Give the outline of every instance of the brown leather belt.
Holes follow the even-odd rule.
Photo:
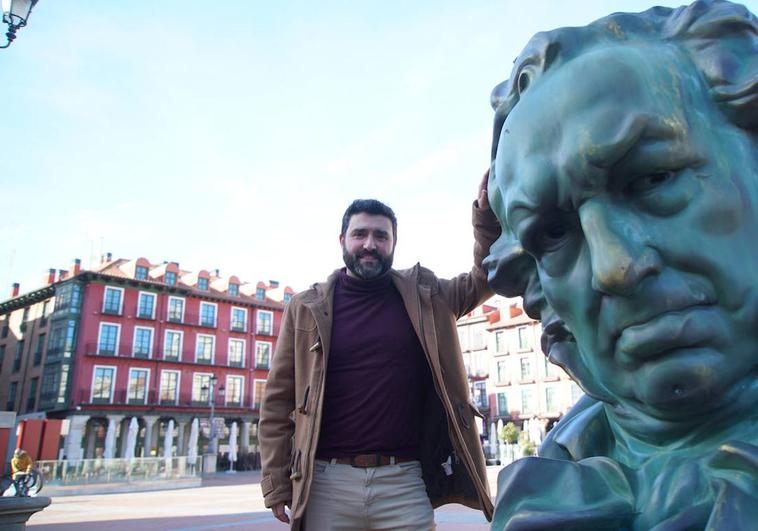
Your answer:
[[[362,454],[357,456],[325,459],[333,463],[350,465],[354,467],[363,468],[385,466],[400,463],[408,462],[416,460],[415,458],[407,457],[400,457],[388,456],[377,454]]]

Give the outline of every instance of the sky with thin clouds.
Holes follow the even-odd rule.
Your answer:
[[[584,25],[613,11],[641,11],[656,4],[655,0],[408,1],[289,1],[228,0],[224,2],[169,0],[134,2],[78,0],[41,0],[11,47],[0,51],[3,108],[0,122],[3,162],[0,168],[0,299],[4,299],[12,282],[21,282],[22,293],[40,286],[48,268],[66,269],[79,257],[85,267],[108,251],[121,258],[146,257],[150,262],[177,261],[184,270],[220,269],[222,276],[237,275],[242,281],[277,280],[300,291],[342,265],[338,237],[341,215],[352,198],[375,197],[395,209],[399,223],[395,267],[410,267],[418,261],[446,277],[471,268],[470,206],[489,158],[493,114],[488,102],[491,89],[509,75],[512,61],[535,32],[563,26]],[[742,2],[758,13],[758,0]],[[674,8],[683,2],[656,2]]]

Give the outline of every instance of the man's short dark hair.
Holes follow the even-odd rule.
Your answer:
[[[351,217],[355,214],[364,213],[371,215],[380,215],[386,217],[391,221],[393,233],[393,239],[396,240],[397,224],[395,213],[390,207],[379,201],[374,199],[356,199],[349,205],[344,214],[342,220],[341,235],[345,237],[349,222]]]

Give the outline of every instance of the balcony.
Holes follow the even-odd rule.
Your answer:
[[[244,323],[237,322],[233,322],[230,327],[230,330],[234,332],[246,332],[246,328]]]
[[[167,317],[167,321],[171,323],[177,323],[181,324],[183,321],[181,313],[172,313],[170,312]]]
[[[117,306],[105,306],[102,311],[103,314],[120,316],[122,314],[121,309]]]

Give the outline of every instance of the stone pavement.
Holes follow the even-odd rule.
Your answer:
[[[149,531],[158,530],[201,531],[220,529],[226,530],[287,531],[288,526],[275,520],[268,509],[264,508],[260,486],[260,472],[220,473],[204,478],[200,487],[177,490],[77,496],[54,497],[51,506],[29,519],[28,528],[33,531],[69,531],[132,530]],[[434,512],[438,531],[487,531],[489,526],[481,513],[460,505],[447,505]],[[488,472],[493,495],[498,467],[490,467]]]

